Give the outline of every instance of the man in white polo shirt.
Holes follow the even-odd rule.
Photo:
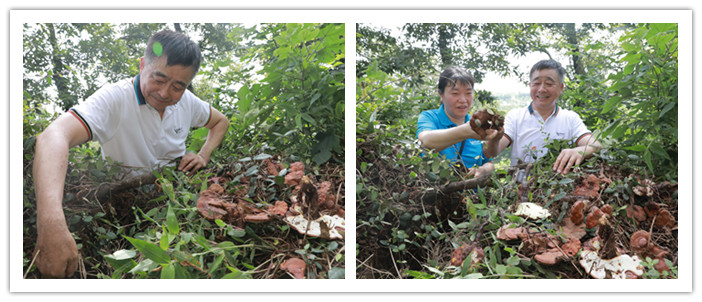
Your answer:
[[[547,140],[560,139],[567,139],[572,141],[574,147],[562,150],[553,165],[553,170],[562,174],[568,173],[572,167],[578,165],[588,156],[602,148],[601,144],[596,141],[577,113],[558,107],[557,102],[564,88],[563,80],[565,72],[564,68],[557,62],[552,60],[542,60],[535,64],[530,71],[530,80],[529,84],[532,101],[528,107],[510,110],[505,119],[505,133],[499,144],[496,154],[489,154],[485,156],[492,157],[498,155],[506,148],[511,146],[511,164],[516,165],[519,159],[525,162],[534,162],[545,155],[547,151],[544,146]]]
[[[148,172],[156,168],[173,163],[174,159],[182,156],[178,169],[191,174],[207,165],[213,150],[219,146],[229,126],[229,121],[223,114],[198,98],[187,89],[200,67],[201,55],[198,45],[182,34],[171,31],[161,31],[151,37],[140,63],[140,72],[136,77],[105,86],[92,95],[83,103],[72,108],[49,125],[46,130],[37,137],[33,169],[37,206],[37,225],[36,264],[43,277],[54,278],[70,277],[77,267],[78,253],[76,244],[67,227],[62,207],[63,191],[67,167],[68,149],[90,140],[97,140],[101,145],[103,157],[109,157],[126,167],[131,175]],[[186,153],[185,142],[189,129],[205,126],[209,131],[206,141],[198,153]]]

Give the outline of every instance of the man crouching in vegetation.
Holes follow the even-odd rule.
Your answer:
[[[69,148],[93,139],[101,144],[103,158],[109,157],[127,167],[132,175],[149,172],[153,169],[163,166],[182,156],[178,169],[191,174],[207,165],[211,154],[220,144],[229,126],[229,121],[224,115],[197,97],[187,89],[200,67],[201,53],[198,45],[183,34],[166,30],[154,34],[149,40],[144,55],[140,60],[140,72],[136,77],[107,85],[96,92],[83,103],[72,108],[49,125],[46,130],[37,137],[33,170],[37,207],[37,224],[36,265],[44,278],[64,278],[72,276],[77,267],[78,253],[76,243],[68,229],[62,207],[64,185],[66,176]],[[190,128],[203,126],[209,129],[207,139],[199,153],[186,153],[185,142]]]
[[[511,146],[511,165],[516,165],[519,159],[525,162],[532,162],[544,156],[547,152],[545,148],[546,140],[561,139],[574,141],[575,147],[562,150],[551,168],[558,173],[565,174],[573,167],[579,165],[587,157],[601,149],[602,145],[594,138],[577,113],[558,107],[557,102],[564,88],[563,80],[565,72],[564,68],[557,62],[552,60],[542,60],[535,64],[530,71],[530,79],[529,84],[532,101],[530,105],[524,108],[513,109],[507,114],[505,120],[504,135],[501,139],[496,154],[485,154],[490,157],[498,155],[506,148]]]

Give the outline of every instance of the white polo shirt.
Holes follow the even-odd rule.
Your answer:
[[[575,146],[579,140],[591,132],[586,127],[577,113],[556,106],[554,112],[544,121],[540,114],[534,110],[531,105],[509,111],[505,118],[505,136],[510,140],[511,152],[511,165],[516,165],[521,158],[524,162],[533,162],[547,154],[545,146],[547,140],[560,139],[569,139]]]
[[[161,166],[172,164],[172,160],[185,154],[186,150],[185,142],[191,127],[203,127],[210,119],[210,105],[201,100],[189,91],[185,91],[179,102],[166,108],[162,119],[156,109],[146,103],[138,84],[139,76],[134,79],[126,79],[113,84],[106,85],[97,91],[84,102],[71,108],[69,112],[75,116],[83,124],[91,140],[96,140],[101,144],[103,158],[109,157],[129,168],[136,170],[148,171]]]

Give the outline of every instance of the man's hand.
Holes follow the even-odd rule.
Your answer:
[[[486,135],[485,140],[499,144],[499,142],[504,135],[504,129],[502,126],[499,130],[495,129],[490,129],[486,130]]]
[[[494,165],[492,162],[488,162],[479,167],[474,167],[470,168],[468,173],[467,176],[469,179],[472,175],[475,178],[479,178],[480,176],[490,174],[494,169]]]
[[[553,165],[553,170],[561,174],[567,174],[570,170],[571,167],[576,166],[583,162],[584,158],[583,151],[584,148],[580,147],[575,148],[567,149],[562,150],[558,157]]]
[[[194,175],[198,170],[203,168],[208,164],[209,160],[198,154],[192,153],[188,153],[182,157],[178,169],[190,175]]]
[[[38,224],[38,236],[34,254],[38,253],[36,260],[36,265],[40,272],[43,278],[67,278],[72,276],[77,268],[78,260],[78,250],[75,242],[65,223],[56,222],[45,224]]]

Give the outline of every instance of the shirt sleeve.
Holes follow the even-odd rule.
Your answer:
[[[430,115],[430,112],[426,111],[422,112],[418,118],[417,125],[417,134],[416,132],[417,137],[422,132],[428,130],[435,130],[438,128],[436,124]]]
[[[573,144],[577,144],[578,140],[584,136],[584,135],[589,134],[591,133],[578,114],[573,112],[572,114],[571,121],[571,128],[573,132],[572,135],[572,142]]]
[[[115,133],[114,132],[119,126],[121,118],[122,102],[119,100],[125,96],[120,91],[116,85],[109,85],[101,88],[88,98],[86,101],[71,108],[71,112],[84,126],[88,132],[90,140],[95,140],[101,143],[101,144],[111,139]]]
[[[509,145],[510,147],[513,143],[514,139],[516,136],[516,125],[517,127],[516,118],[517,112],[516,110],[512,110],[507,113],[507,114],[505,118],[504,125],[504,135],[510,140]]]
[[[211,115],[211,106],[207,103],[201,100],[193,94],[187,91],[183,99],[187,99],[190,107],[191,117],[191,121],[190,128],[199,128],[205,126],[209,122]]]

